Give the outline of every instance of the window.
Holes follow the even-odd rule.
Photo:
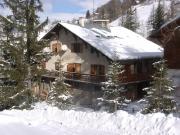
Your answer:
[[[105,66],[103,65],[91,65],[91,74],[94,75],[105,75]]]
[[[131,74],[131,72],[130,65],[124,65],[124,71],[125,69],[124,74],[127,75]]]
[[[142,66],[142,72],[145,73],[149,72],[149,66],[148,61],[143,61]]]
[[[46,62],[45,61],[41,61],[39,67],[41,69],[46,69]]]
[[[81,71],[81,64],[75,63],[70,63],[72,64],[68,64],[67,67],[67,71],[70,72],[80,73]]]
[[[56,54],[60,52],[61,48],[61,47],[60,43],[56,43],[52,44],[52,52]]]
[[[135,65],[135,73],[138,73],[136,74],[141,73],[142,73],[142,62],[137,62]]]
[[[71,52],[80,53],[82,53],[83,49],[83,48],[82,44],[78,43],[72,43],[71,46]]]
[[[131,74],[135,74],[135,66],[134,65],[130,65]]]
[[[70,72],[71,72],[68,77],[72,79],[80,79],[81,77],[81,73],[80,75],[81,71],[81,64],[75,63],[71,63],[73,64],[68,64],[67,67],[67,71]]]
[[[46,62],[44,61],[41,63],[42,69],[45,69],[46,67]]]
[[[91,53],[94,53],[95,51],[95,50],[92,46],[91,48]]]
[[[55,62],[55,70],[58,70],[59,72],[59,62]]]

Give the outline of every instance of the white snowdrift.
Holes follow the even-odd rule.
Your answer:
[[[51,107],[41,103],[36,106],[34,110],[22,110],[24,111],[17,110],[13,110],[0,112],[0,134],[3,135],[14,135],[12,134],[19,135],[121,135],[165,135],[180,135],[180,119],[172,116],[172,115],[165,116],[164,114],[160,113],[145,115],[138,113],[135,115],[128,114],[127,112],[121,111],[116,112],[118,113],[111,114],[104,112],[84,112],[71,110],[67,111],[63,111],[58,109],[54,107]]]

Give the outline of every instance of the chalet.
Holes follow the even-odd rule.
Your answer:
[[[168,73],[169,71],[169,76],[173,81],[174,86],[177,87],[175,95],[179,97],[179,101],[180,99],[180,15],[176,17],[162,26],[158,31],[150,35],[149,38],[152,41],[160,45],[164,48],[164,57],[167,61],[168,69],[169,67]]]
[[[177,16],[177,17],[163,25],[159,30],[153,33],[149,36],[149,39],[154,42],[155,42],[160,45],[164,48],[164,57],[167,61],[167,62],[169,69],[180,69],[180,46],[179,48],[180,42],[180,16]]]
[[[69,23],[59,22],[46,33],[42,37],[41,39],[50,39],[50,46],[45,50],[50,50],[53,54],[50,60],[45,63],[45,68],[49,71],[54,72],[59,70],[59,59],[63,67],[63,71],[67,82],[73,84],[75,87],[87,89],[100,89],[100,84],[106,80],[106,74],[108,69],[108,65],[113,61],[118,61],[122,63],[125,67],[125,78],[123,82],[126,86],[128,90],[127,95],[132,98],[137,98],[143,95],[142,88],[147,86],[151,78],[150,77],[153,71],[152,64],[163,56],[163,49],[159,46],[152,42],[145,39],[139,35],[125,28],[119,26],[117,27],[105,27],[104,23],[99,23],[104,25],[101,27],[94,25],[85,26],[84,24],[80,26],[80,25],[71,24]]]

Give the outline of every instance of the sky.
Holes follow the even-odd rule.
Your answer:
[[[92,11],[93,7],[93,0],[41,0],[43,3],[44,12],[40,14],[41,18],[43,19],[47,17],[49,17],[50,20],[73,20],[71,19],[76,18],[80,17],[85,16],[86,11],[88,10]],[[94,0],[94,7],[96,8],[104,4],[110,0]]]
[[[77,18],[85,16],[86,11],[89,10],[92,12],[93,6],[93,0],[42,0],[40,1],[44,4],[43,5],[44,12],[40,13],[39,14],[40,17],[42,21],[48,17],[51,22],[55,20],[63,20],[65,21],[74,19],[72,18]],[[110,0],[94,0],[94,7],[96,8],[108,2]],[[0,7],[0,14],[5,15],[9,14],[11,12],[7,9],[5,9]]]

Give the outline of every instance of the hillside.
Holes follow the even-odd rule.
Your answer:
[[[127,1],[121,0],[110,0],[110,1],[100,7],[97,8],[96,13],[98,13],[98,18],[103,19],[110,19],[108,20],[112,21],[116,19],[122,14],[123,14],[123,10],[124,11],[130,7],[132,5],[136,5],[136,3],[137,5],[136,0],[125,0]]]
[[[138,22],[140,23],[140,26],[138,30],[137,31],[137,32],[145,37],[147,37],[148,33],[148,25],[147,23],[151,13],[154,7],[155,8],[156,8],[158,4],[158,1],[154,0],[149,0],[151,1],[147,1],[142,3],[132,7],[136,9]],[[117,18],[116,20],[112,21],[110,25],[112,26],[116,26],[120,25],[121,17]],[[164,1],[165,7],[166,14],[169,10],[170,4],[171,4],[171,0],[166,0]]]
[[[153,8],[156,8],[158,4],[158,0],[131,0],[127,2],[127,1],[122,2],[122,0],[112,0],[110,1],[104,5],[98,8],[96,12],[98,12],[98,17],[102,19],[110,19],[111,23],[109,24],[112,26],[116,26],[120,25],[121,19],[121,17],[125,12],[128,8],[132,6],[133,9],[136,9],[137,17],[137,19],[140,25],[138,30],[137,31],[137,32],[145,37],[147,37],[149,29],[147,23],[148,20]],[[164,6],[166,14],[170,14],[167,12],[169,12],[172,0],[164,0]],[[180,7],[180,1],[178,0],[174,0],[175,2],[175,15],[179,15],[180,11],[179,9]]]

